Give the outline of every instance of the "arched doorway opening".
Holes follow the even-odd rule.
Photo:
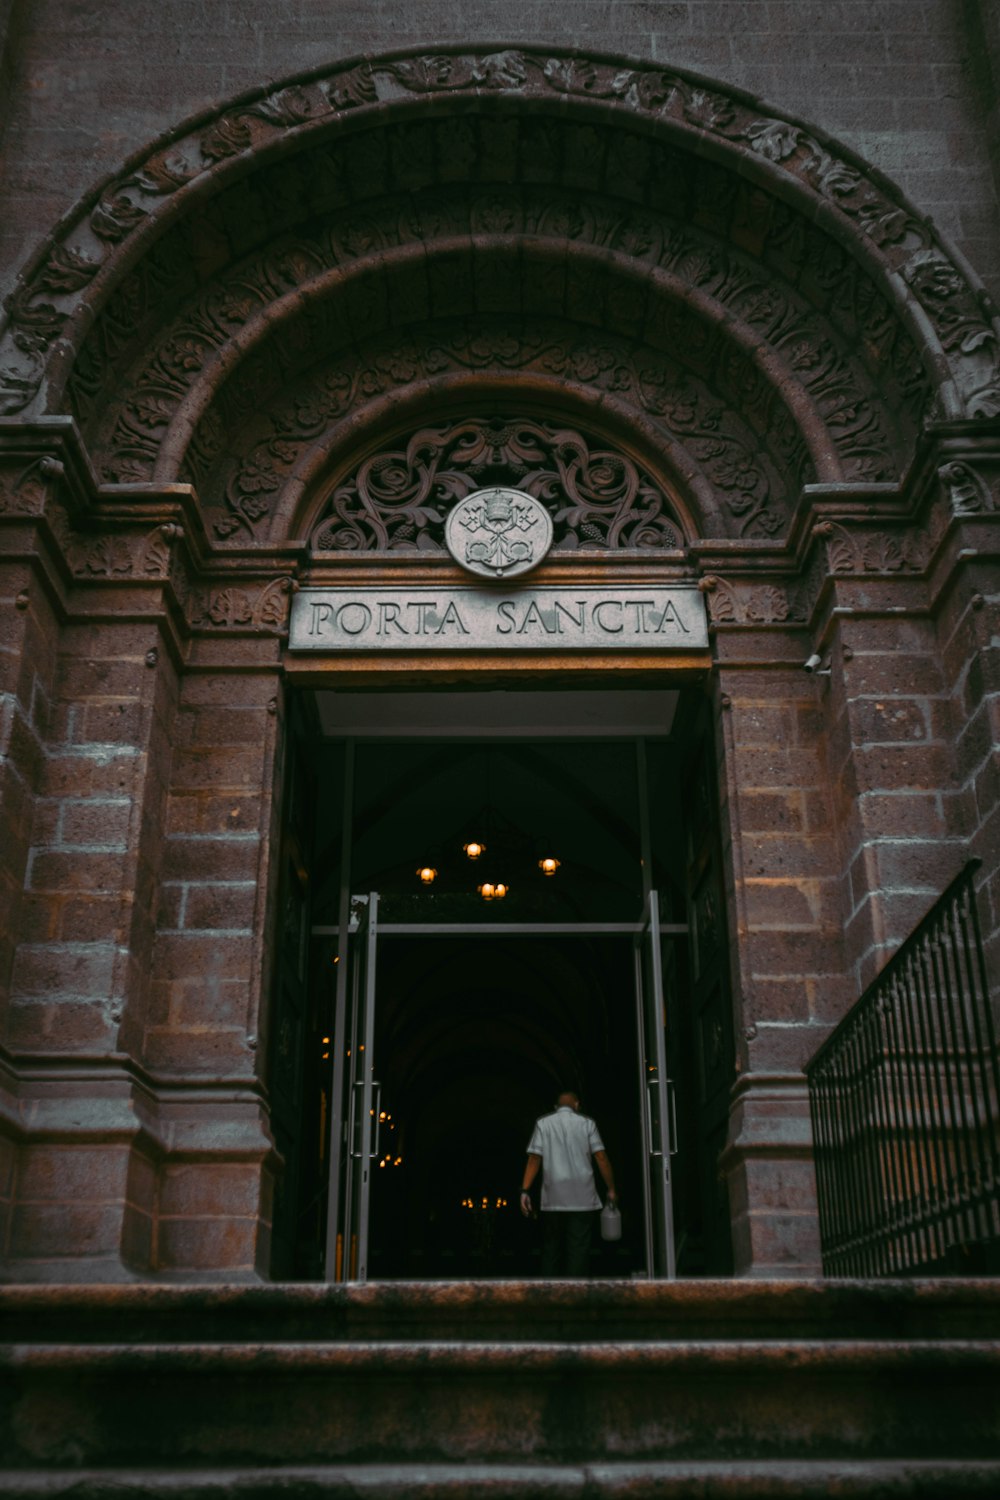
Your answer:
[[[517,1218],[516,1188],[532,1124],[564,1086],[576,1089],[600,1125],[627,1205],[623,1241],[594,1255],[594,1271],[617,1276],[724,1274],[731,1268],[728,1211],[717,1178],[734,1057],[718,829],[703,701],[699,688],[528,692],[510,691],[404,694],[316,693],[313,740],[300,744],[290,775],[311,788],[285,852],[285,905],[300,900],[298,937],[308,923],[311,958],[293,944],[279,970],[272,1064],[275,1117],[287,1171],[276,1209],[276,1274],[284,1276],[510,1277],[538,1271],[537,1232]],[[657,1069],[666,1069],[661,1106]],[[361,1142],[365,1113],[374,1123]],[[490,884],[505,894],[483,899]]]

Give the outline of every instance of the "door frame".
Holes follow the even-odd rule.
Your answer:
[[[377,944],[382,937],[462,937],[631,936],[633,941],[639,1087],[638,1109],[643,1153],[644,1239],[648,1277],[654,1280],[657,1260],[666,1266],[666,1280],[675,1278],[676,1259],[670,1161],[673,1153],[664,1031],[655,1018],[666,1017],[659,948],[663,938],[685,939],[690,931],[686,923],[659,923],[657,891],[649,892],[642,918],[632,922],[554,922],[550,923],[456,922],[448,923],[378,922],[379,893],[349,894],[347,926],[315,925],[312,936],[337,939],[346,929],[347,943],[338,962],[334,1046],[334,1082],[329,1123],[327,1236],[324,1261],[326,1282],[366,1281],[372,1126],[380,1105],[370,1105],[378,1086],[373,1074],[373,1045],[377,987]],[[361,1065],[356,1053],[348,1064],[348,1036],[356,1042],[364,1030],[366,1057]],[[646,1082],[652,1056],[660,1108],[652,1107]],[[648,939],[651,962],[651,975],[644,975],[639,947]],[[355,1097],[361,1089],[360,1116],[355,1114]],[[357,1218],[357,1252],[351,1229]],[[663,1243],[657,1242],[658,1217]]]

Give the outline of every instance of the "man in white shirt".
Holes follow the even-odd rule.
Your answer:
[[[574,1091],[564,1091],[558,1097],[555,1112],[537,1120],[529,1145],[520,1198],[521,1213],[530,1218],[533,1212],[530,1190],[540,1168],[543,1172],[541,1204],[543,1234],[541,1276],[587,1276],[594,1214],[601,1206],[594,1182],[593,1163],[597,1165],[611,1203],[617,1202],[612,1168],[594,1120],[580,1114],[580,1099]]]

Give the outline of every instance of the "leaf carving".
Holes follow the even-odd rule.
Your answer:
[[[841,527],[834,527],[832,535],[827,544],[827,555],[831,573],[842,575],[854,572],[858,561],[856,551],[850,535]]]

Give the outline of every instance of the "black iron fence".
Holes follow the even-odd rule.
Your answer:
[[[825,1275],[836,1276],[906,1275],[921,1269],[959,1270],[966,1265],[1000,1269],[983,1250],[1000,1245],[1000,1068],[973,886],[974,860],[946,891],[807,1066]]]

